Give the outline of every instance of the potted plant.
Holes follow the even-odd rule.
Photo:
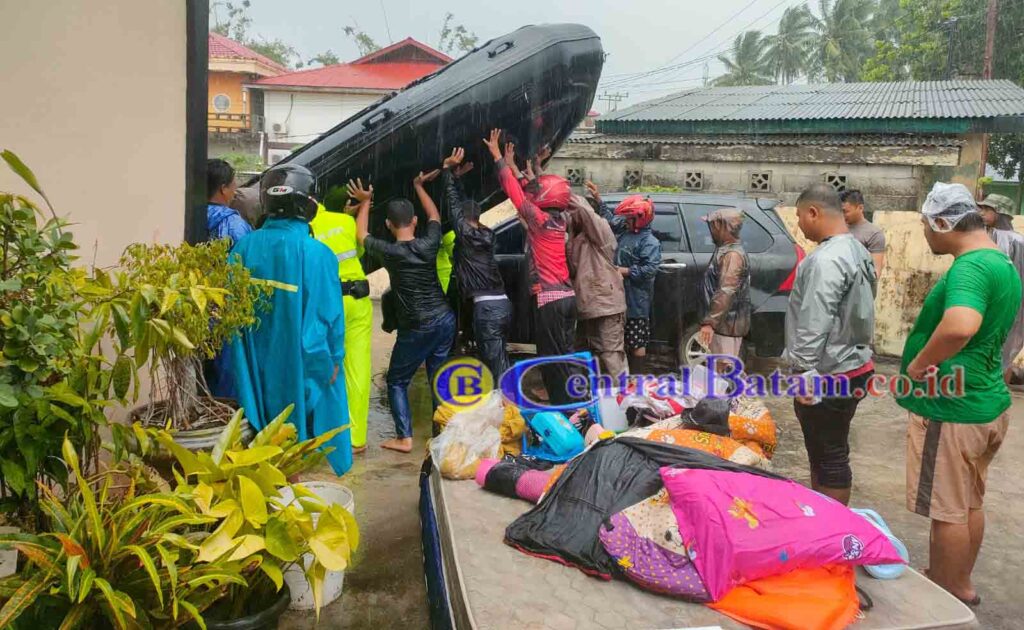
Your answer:
[[[126,403],[135,372],[121,339],[110,336],[112,317],[109,301],[113,295],[108,276],[100,272],[93,275],[72,266],[76,244],[64,221],[57,217],[31,170],[14,153],[3,151],[0,158],[47,202],[47,213],[25,196],[0,191],[0,414],[0,507],[8,521],[33,530],[40,517],[37,502],[37,480],[47,486],[64,484],[68,471],[60,460],[62,442],[67,435],[88,466],[95,463],[99,448],[98,429],[108,423],[103,411],[114,402]]]
[[[209,534],[199,545],[198,561],[213,562],[243,558],[249,569],[243,572],[247,584],[230,586],[224,597],[213,605],[206,615],[209,628],[216,628],[221,621],[232,621],[231,628],[257,628],[256,621],[265,619],[268,601],[275,610],[283,597],[287,601],[284,573],[289,567],[305,558],[304,573],[311,588],[317,614],[324,603],[323,590],[328,572],[345,571],[359,542],[359,529],[351,513],[343,505],[327,503],[302,485],[288,480],[323,464],[327,453],[324,446],[340,429],[303,442],[297,442],[295,426],[287,422],[291,406],[258,433],[247,448],[241,438],[241,410],[235,414],[211,452],[192,452],[178,444],[167,431],[149,431],[152,440],[170,451],[177,460],[175,494],[196,504],[201,515],[218,519],[203,527]]]
[[[146,427],[170,428],[178,442],[193,450],[210,449],[236,410],[235,401],[213,397],[204,372],[203,361],[213,359],[242,328],[256,324],[258,311],[268,302],[263,300],[267,290],[251,280],[248,270],[238,261],[229,257],[227,241],[220,240],[196,245],[130,245],[122,258],[116,286],[127,289],[115,310],[118,325],[132,341],[136,365],[149,365],[152,387],[150,401],[132,411],[132,418]],[[244,438],[252,437],[252,429],[243,421],[241,430]]]
[[[71,492],[64,498],[44,488],[41,506],[48,518],[49,529],[41,534],[0,534],[0,546],[16,548],[26,561],[17,573],[0,581],[0,627],[18,629],[59,628],[173,628],[194,623],[204,628],[203,613],[233,585],[245,585],[246,558],[226,557],[210,563],[200,560],[195,530],[217,520],[199,513],[195,505],[179,495],[159,491],[159,482],[148,478],[137,463],[125,462],[89,479],[83,475],[75,449],[69,440],[63,440],[63,455],[73,480]]]

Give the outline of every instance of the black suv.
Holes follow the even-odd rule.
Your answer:
[[[707,226],[700,218],[716,209],[729,207],[742,210],[746,217],[740,236],[751,263],[751,301],[754,309],[751,331],[746,340],[747,351],[762,357],[778,357],[784,348],[784,318],[796,268],[804,253],[791,237],[775,210],[778,200],[760,198],[689,193],[650,193],[656,212],[652,228],[662,247],[662,264],[656,278],[652,312],[652,344],[667,346],[675,350],[679,364],[694,364],[701,360],[703,352],[696,339],[702,304],[700,285],[715,247]],[[509,298],[513,301],[514,314],[510,336],[511,343],[533,344],[534,323],[524,255],[525,237],[524,226],[514,217],[495,226],[496,239],[495,252]],[[612,208],[631,193],[606,193],[602,198]]]

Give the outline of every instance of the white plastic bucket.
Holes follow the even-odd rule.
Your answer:
[[[598,408],[600,416],[601,424],[605,429],[613,431],[617,433],[625,431],[629,428],[626,415],[624,411],[619,405],[615,396],[600,396],[598,402]]]
[[[298,562],[292,565],[285,571],[284,578],[291,592],[291,603],[289,608],[293,610],[313,610],[315,606],[312,589],[305,576],[304,570],[313,562],[313,554],[305,554],[301,560],[301,567]],[[311,481],[298,483],[328,504],[339,504],[354,515],[355,506],[354,495],[345,487],[337,483],[322,481]],[[326,571],[323,589],[323,606],[327,606],[342,596],[344,571]],[[289,502],[295,498],[288,488],[282,488],[281,493],[284,501]],[[314,513],[313,520],[315,525],[319,515]]]

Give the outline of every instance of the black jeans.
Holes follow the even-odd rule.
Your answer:
[[[794,400],[794,410],[801,427],[808,456],[813,482],[818,486],[845,490],[852,486],[852,471],[849,460],[849,434],[851,423],[862,397],[852,396],[856,389],[864,389],[873,371],[850,379],[850,397],[824,397],[819,404],[810,406],[801,405]]]
[[[512,309],[511,302],[507,299],[475,301],[473,307],[473,332],[479,356],[481,360],[491,372],[495,385],[499,383],[501,375],[509,368],[510,364],[506,349],[506,344],[512,317]]]
[[[392,352],[386,378],[388,396],[398,439],[412,437],[412,412],[408,397],[408,389],[411,381],[419,367],[425,362],[427,367],[427,384],[432,390],[434,375],[448,358],[455,334],[455,317],[451,311],[447,311],[432,321],[414,329],[399,329]],[[436,396],[432,396],[433,401],[436,405]]]
[[[574,348],[576,321],[576,306],[574,297],[568,297],[537,307],[535,319],[535,334],[538,356],[566,355],[573,352]],[[540,365],[543,381],[551,403],[559,405],[568,404],[575,400],[569,396],[567,385],[568,378],[576,372],[573,366],[566,364],[552,364]]]

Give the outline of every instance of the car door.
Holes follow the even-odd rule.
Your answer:
[[[527,261],[525,250],[526,242],[524,225],[517,219],[512,219],[495,227],[495,258],[504,283],[505,291],[513,306],[513,317],[509,332],[509,341],[513,343],[526,344],[534,344],[532,300],[529,289]]]
[[[690,252],[683,228],[678,204],[658,202],[655,206],[655,216],[651,227],[654,234],[660,242],[662,251],[662,262],[655,280],[651,314],[651,331],[653,340],[664,343],[671,343],[674,339],[690,300],[694,259]]]

